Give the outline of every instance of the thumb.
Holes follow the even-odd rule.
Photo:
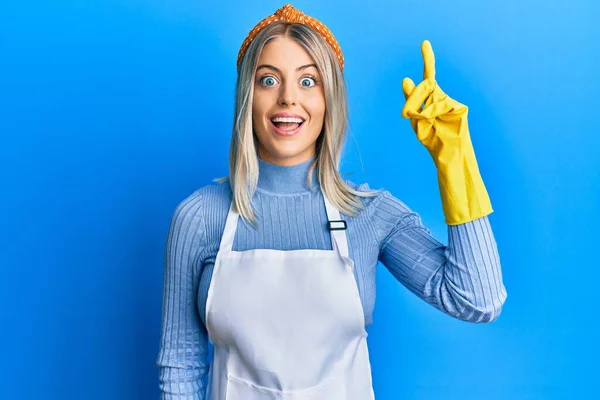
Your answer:
[[[407,77],[402,80],[402,88],[404,93],[405,99],[409,99],[408,98],[414,89],[415,88],[415,84],[414,83],[410,78]]]

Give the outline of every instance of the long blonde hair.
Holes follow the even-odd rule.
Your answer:
[[[347,129],[348,117],[346,87],[343,73],[334,52],[321,36],[305,25],[274,22],[258,34],[247,49],[239,67],[235,95],[234,123],[232,133],[229,156],[229,176],[213,180],[220,183],[230,180],[235,206],[241,217],[256,226],[257,220],[252,204],[252,198],[258,183],[259,168],[256,136],[253,131],[252,116],[252,104],[255,73],[259,57],[265,45],[270,41],[281,36],[289,37],[304,47],[314,60],[321,74],[324,87],[326,108],[323,129],[316,142],[316,157],[309,167],[307,178],[308,187],[312,187],[312,174],[316,167],[320,187],[323,193],[340,212],[354,216],[365,206],[354,196],[367,197],[375,197],[379,191],[358,191],[347,185],[338,170]]]

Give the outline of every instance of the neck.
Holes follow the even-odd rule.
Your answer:
[[[278,165],[270,163],[258,158],[259,166],[259,172],[258,187],[260,190],[277,193],[293,193],[306,192],[311,190],[308,185],[307,180],[309,168],[314,159],[314,155],[311,159],[294,165],[286,166]],[[313,190],[319,187],[317,179],[317,169],[315,168],[313,172],[312,188]]]

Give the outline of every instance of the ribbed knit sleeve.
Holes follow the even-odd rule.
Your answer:
[[[487,216],[459,225],[448,225],[448,246],[437,241],[422,223],[420,216],[388,191],[384,191],[374,203],[372,219],[378,233],[380,242],[379,259],[395,278],[416,295],[439,310],[455,318],[474,323],[491,322],[498,318],[507,295],[502,279],[501,267],[496,242]]]
[[[201,261],[197,259],[205,244],[205,231],[203,217],[202,196],[195,192],[178,205],[172,217],[166,241],[164,264],[164,278],[160,348],[156,361],[159,372],[159,384],[161,400],[204,400],[205,390],[205,378],[208,372],[207,352],[208,348],[206,328],[199,317],[196,301]]]

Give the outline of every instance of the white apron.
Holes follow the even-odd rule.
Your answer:
[[[353,272],[354,262],[349,258],[345,222],[340,219],[339,211],[324,197],[329,222],[332,236],[333,250],[306,249],[286,251],[267,249],[232,251],[239,215],[232,202],[215,262],[206,304],[206,324],[210,341],[213,345],[213,357],[208,377],[207,400],[374,400],[363,310]]]

